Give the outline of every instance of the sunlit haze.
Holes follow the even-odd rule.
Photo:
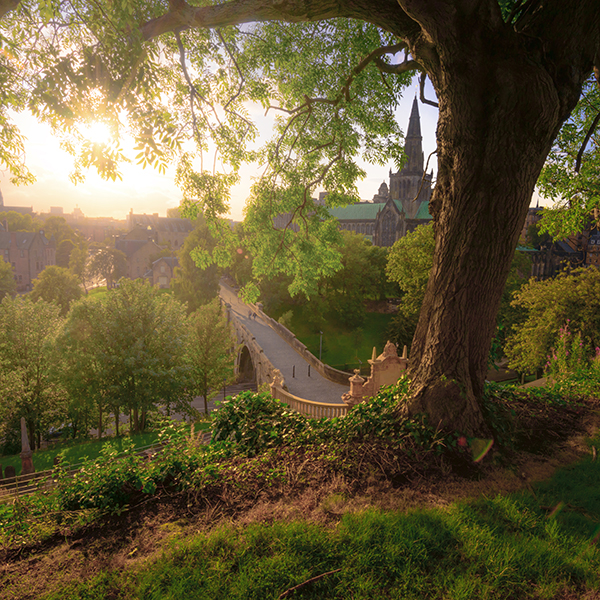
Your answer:
[[[28,186],[13,186],[10,182],[8,173],[0,173],[0,186],[6,206],[31,206],[35,212],[48,212],[51,207],[62,207],[65,213],[71,213],[75,207],[79,207],[87,217],[112,217],[122,220],[131,209],[135,213],[158,213],[165,217],[167,209],[179,205],[182,195],[174,183],[174,168],[169,168],[164,176],[150,168],[144,169],[133,162],[121,164],[122,181],[104,181],[94,170],[87,170],[85,182],[74,185],[68,177],[73,169],[73,158],[60,147],[59,142],[48,126],[39,123],[29,114],[19,114],[18,123],[26,139],[26,163],[36,178],[36,182]],[[243,219],[243,207],[254,178],[261,174],[258,165],[246,165],[241,172],[241,183],[232,189],[232,196],[230,217],[237,221]],[[368,201],[376,194],[381,183],[388,180],[390,168],[395,169],[391,163],[383,167],[361,163],[368,176],[357,184],[361,198]],[[419,103],[425,160],[435,148],[435,131],[438,109]],[[407,88],[397,110],[397,119],[402,128],[406,129],[415,92],[415,86]],[[261,133],[261,142],[270,137],[271,120],[257,111],[253,116]],[[92,141],[104,142],[110,134],[102,123],[90,124],[88,133]],[[436,170],[436,161],[433,155],[429,168]],[[126,155],[133,156],[133,150],[124,147]],[[433,92],[429,89],[428,96],[433,98]]]

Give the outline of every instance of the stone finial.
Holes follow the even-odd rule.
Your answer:
[[[360,374],[360,369],[354,369],[354,374],[353,376],[349,378],[350,383],[358,383],[362,384],[365,380]]]
[[[401,358],[403,359],[407,359],[408,358],[407,353],[407,346],[405,345],[404,344],[402,356]]]
[[[374,346],[373,348],[371,360],[370,358],[367,362],[372,365],[379,363],[381,359],[377,357],[376,347]]]
[[[388,341],[385,346],[383,353],[384,357],[398,356],[397,355],[397,348],[395,344],[394,344],[390,341]]]

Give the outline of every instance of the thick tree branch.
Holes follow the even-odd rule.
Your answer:
[[[420,76],[420,99],[422,103],[438,108],[439,108],[439,104],[437,102],[429,100],[425,98],[425,87],[426,73],[422,72]]]
[[[0,18],[4,17],[7,13],[17,8],[19,4],[20,0],[0,0]]]
[[[385,73],[392,74],[400,74],[408,71],[417,70],[421,70],[422,68],[421,64],[414,60],[410,60],[397,64],[391,64],[385,63],[381,58],[375,58],[374,61],[380,71]]]
[[[580,171],[583,154],[588,143],[590,139],[597,127],[600,120],[600,111],[594,119],[582,143],[576,158],[575,168],[575,172],[579,173]]]
[[[375,62],[378,66],[379,57],[385,54],[394,54],[406,48],[406,44],[401,43],[393,45],[380,47],[374,50],[356,66],[346,80],[339,93],[334,99],[324,98],[311,98],[305,95],[305,103],[291,110],[280,107],[273,106],[269,106],[269,108],[280,110],[289,114],[294,114],[305,109],[313,104],[321,103],[336,106],[345,98],[347,102],[351,102],[350,92],[350,88],[356,76],[360,74],[371,62]],[[393,69],[385,72],[396,74],[419,68],[419,64],[414,61],[409,61],[398,65],[394,65]],[[381,61],[384,66],[391,66]],[[402,67],[406,64],[406,68],[399,69],[398,67]]]
[[[342,17],[359,19],[374,24],[403,38],[417,34],[420,30],[419,25],[403,11],[396,0],[381,0],[375,4],[366,0],[356,0],[352,2],[338,2],[334,0],[289,0],[285,2],[278,0],[233,0],[215,6],[194,7],[181,0],[173,0],[167,13],[142,25],[141,30],[144,39],[148,40],[169,32],[179,31],[191,28],[215,28],[254,22],[274,21],[295,22],[307,22]]]

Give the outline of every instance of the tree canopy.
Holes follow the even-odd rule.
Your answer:
[[[187,303],[190,313],[196,310],[201,306],[207,304],[218,295],[221,270],[215,265],[210,265],[202,269],[197,266],[194,257],[197,252],[210,251],[214,246],[214,242],[205,219],[199,214],[194,230],[186,238],[182,246],[177,254],[179,266],[175,268],[175,274],[171,284],[176,297],[181,301]]]
[[[585,354],[593,356],[600,345],[600,272],[596,268],[576,269],[573,273],[561,273],[556,278],[543,281],[531,281],[515,294],[513,304],[523,310],[524,316],[519,326],[508,339],[507,352],[512,367],[526,372],[544,368],[553,350],[557,347],[561,328],[568,324],[572,332],[580,334]]]
[[[393,108],[413,69],[430,77],[440,106],[437,134],[438,178],[429,208],[434,220],[435,255],[410,358],[412,399],[405,408],[410,412],[424,412],[445,426],[472,432],[486,430],[480,405],[495,318],[514,250],[538,177],[559,130],[574,109],[593,70],[599,68],[600,16],[596,0],[360,0],[276,2],[272,0],[240,0],[197,6],[182,0],[166,3],[159,1],[1,0],[0,5],[2,44],[0,81],[5,100],[0,108],[0,159],[18,181],[28,178],[18,133],[10,121],[10,109],[30,108],[38,118],[52,123],[75,158],[74,179],[81,178],[84,167],[95,166],[104,177],[118,177],[123,153],[118,134],[131,133],[139,162],[160,167],[173,158],[179,161],[177,176],[188,211],[202,211],[220,234],[211,259],[223,265],[237,248],[229,230],[215,219],[227,210],[230,186],[242,161],[255,159],[266,165],[248,200],[245,228],[255,277],[282,272],[292,276],[291,292],[313,293],[318,280],[340,268],[336,226],[325,208],[311,200],[319,186],[329,191],[328,202],[333,206],[356,199],[355,178],[363,174],[355,161],[358,153],[375,162],[400,161],[401,134],[393,118]],[[278,115],[274,138],[258,151],[251,145],[257,130],[249,118],[249,103],[256,103]],[[114,140],[106,144],[94,143],[85,137],[85,125],[98,119],[113,128]],[[289,226],[277,231],[272,224],[275,214],[289,214]],[[206,252],[197,258],[209,262]]]
[[[41,299],[47,302],[55,302],[59,307],[62,315],[64,316],[68,313],[71,303],[80,298],[82,293],[80,287],[78,277],[67,269],[59,266],[48,266],[43,270],[33,282],[33,288],[30,294],[34,301]]]
[[[33,447],[39,444],[41,434],[63,409],[65,398],[61,390],[52,377],[54,341],[62,325],[63,320],[60,315],[58,305],[40,300],[34,303],[29,297],[5,298],[0,305],[0,380],[2,384],[3,396],[0,405],[1,428],[0,435],[12,438],[19,429],[19,421],[22,416],[26,419],[30,441]]]
[[[14,296],[16,292],[16,283],[14,273],[10,263],[0,259],[0,301],[6,296]]]

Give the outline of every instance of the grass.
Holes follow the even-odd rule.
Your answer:
[[[557,472],[553,478],[529,491],[456,503],[444,508],[403,512],[386,512],[372,509],[344,516],[334,527],[302,522],[258,524],[242,527],[224,525],[208,533],[184,539],[174,538],[160,557],[133,570],[104,571],[87,583],[78,583],[46,598],[77,599],[89,598],[198,599],[275,599],[288,589],[321,574],[338,570],[294,593],[293,598],[331,599],[344,598],[461,599],[556,598],[567,590],[578,595],[600,586],[600,552],[596,546],[600,517],[600,463],[589,458]]]
[[[377,347],[377,354],[381,353],[387,340],[386,333],[390,321],[393,315],[380,313],[367,313],[365,321],[361,328],[357,330],[345,330],[330,322],[326,323],[323,328],[323,340],[322,359],[324,363],[342,370],[347,370],[360,367],[360,360],[367,367],[367,360],[371,358],[373,346]],[[310,352],[319,357],[320,334],[311,332],[300,318],[291,320],[294,332],[300,341],[306,345]]]
[[[95,459],[99,457],[103,446],[108,442],[114,444],[119,452],[122,451],[124,436],[118,437],[105,437],[100,440],[78,441],[69,446],[69,441],[57,447],[37,451],[33,453],[33,463],[37,472],[52,469],[54,465],[54,460],[59,454],[63,456],[63,461],[67,464],[78,464],[86,458]],[[136,448],[147,446],[156,443],[158,439],[158,432],[153,431],[130,436]],[[3,470],[8,466],[13,466],[18,476],[21,471],[21,461],[19,453],[14,455],[0,456],[0,464]],[[201,422],[195,425],[195,431],[206,430],[210,427],[209,422]]]

